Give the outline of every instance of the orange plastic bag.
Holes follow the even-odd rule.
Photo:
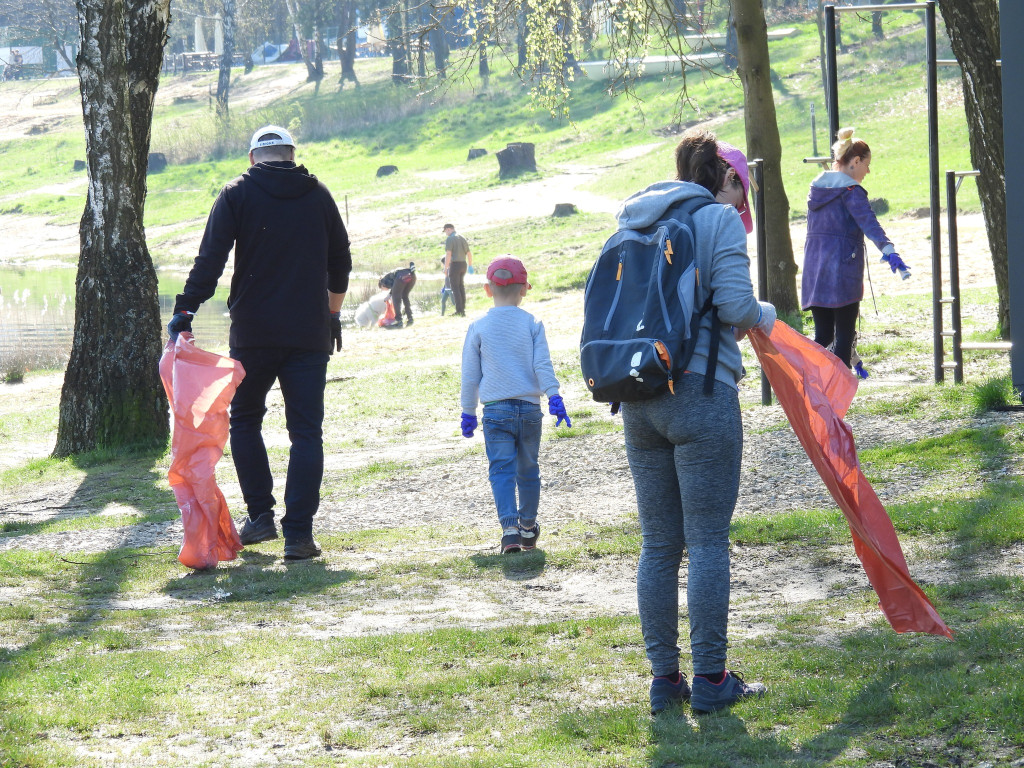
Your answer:
[[[912,579],[891,519],[861,471],[851,430],[843,420],[857,388],[857,379],[836,356],[780,321],[776,321],[770,337],[760,330],[752,328],[748,335],[764,370],[801,444],[847,519],[856,552],[879,599],[881,609],[896,632],[916,631],[952,637],[952,631],[946,626],[929,600]]]
[[[221,560],[233,560],[242,547],[225,499],[216,482],[215,471],[228,437],[228,406],[245,373],[240,362],[199,349],[195,344],[191,333],[180,333],[176,342],[168,342],[162,355],[159,367],[161,377],[174,417],[171,459],[168,477],[182,516],[184,539],[178,558],[181,563],[193,569],[213,569]]]
[[[384,327],[391,324],[396,319],[396,312],[390,295],[386,300],[384,313],[378,321],[378,327]]]

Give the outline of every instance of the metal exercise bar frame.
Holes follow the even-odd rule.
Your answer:
[[[944,337],[953,338],[953,364],[944,363],[943,367],[952,369],[954,373],[954,382],[958,384],[963,383],[963,351],[968,350],[989,350],[1012,351],[1012,344],[1003,341],[987,342],[964,342],[962,336],[962,304],[959,279],[959,258],[956,197],[964,178],[981,176],[978,170],[969,171],[946,171],[947,210],[947,224],[949,248],[949,273],[950,295],[943,303],[951,304],[951,332],[944,333]]]
[[[1024,166],[1024,82],[1024,52],[1019,39],[1020,30],[1024,27],[1024,4],[1017,0],[1000,0],[1000,33],[1002,69],[1002,91],[1006,202],[1006,235],[1007,239],[1009,327],[1012,346],[1010,352],[1010,364],[1013,387],[1018,394],[1024,393],[1024,259],[1021,254],[1024,241],[1024,218],[1019,215],[1024,199],[1024,184],[1020,179]]]
[[[753,170],[754,182],[758,191],[754,195],[755,230],[758,285],[758,298],[763,301],[767,301],[768,291],[767,258],[767,236],[765,222],[765,201],[761,190],[764,190],[764,159],[754,159],[748,165]],[[761,399],[762,405],[772,405],[772,395],[771,386],[763,370],[761,374]]]
[[[929,191],[933,308],[933,349],[935,382],[943,382],[944,375],[942,363],[943,347],[941,302],[942,281],[941,258],[939,149],[938,140],[937,55],[935,0],[925,2],[867,6],[825,6],[826,76],[828,87],[827,99],[831,141],[836,141],[839,128],[835,20],[836,12],[852,12],[900,10],[924,10],[926,14],[926,52],[927,70],[926,77],[929,155]]]
[[[949,280],[950,290],[948,301],[951,307],[951,329],[954,383],[959,384],[963,382],[963,354],[961,346],[962,338],[961,309],[961,293],[959,281],[959,267],[958,234],[956,215],[956,198],[959,185],[956,171],[946,171],[947,221],[949,264]]]

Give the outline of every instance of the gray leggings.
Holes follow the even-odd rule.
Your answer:
[[[684,548],[688,551],[687,602],[690,624],[690,641],[694,674],[715,674],[725,670],[730,579],[729,550],[729,526],[737,499],[742,448],[742,429],[737,390],[716,380],[711,396],[703,396],[703,374],[685,374],[677,383],[675,395],[667,393],[652,400],[622,404],[626,450],[635,486],[642,536],[637,578],[639,613],[648,658],[654,675],[672,675],[679,667],[678,625],[679,617],[679,571]]]

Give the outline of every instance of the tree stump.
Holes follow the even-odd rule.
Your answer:
[[[487,155],[487,150],[482,148],[472,148],[468,150],[468,155],[467,160],[471,160]]]
[[[73,164],[73,171],[77,172],[86,170],[87,166],[85,160],[75,160]]]
[[[505,178],[515,176],[528,171],[536,172],[535,147],[534,143],[521,143],[517,142],[507,144],[506,148],[497,152],[496,156],[499,162],[499,178]]]
[[[166,156],[162,153],[149,153],[148,158],[148,162],[147,173],[158,173],[162,171],[166,168],[167,164]]]
[[[398,172],[397,166],[393,165],[385,165],[381,166],[377,169],[376,176],[379,178],[387,176]]]
[[[571,203],[557,203],[551,216],[556,217],[561,217],[570,216],[576,214],[578,211],[575,205]]]

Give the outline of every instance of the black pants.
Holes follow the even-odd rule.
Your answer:
[[[410,300],[410,294],[417,281],[416,274],[410,270],[399,270],[396,275],[391,290],[391,298],[395,313],[396,321],[401,321],[403,304],[408,323],[413,321]]]
[[[241,362],[246,373],[232,400],[230,410],[230,441],[232,457],[249,516],[252,520],[266,513],[274,513],[273,479],[262,433],[263,420],[267,411],[266,398],[276,380],[280,385],[290,446],[284,497],[285,513],[280,523],[286,540],[308,537],[312,531],[313,518],[319,507],[324,463],[322,432],[324,413],[324,397],[328,353],[294,349],[268,348],[231,348],[230,356]]]
[[[815,343],[827,348],[832,344],[834,353],[850,368],[852,352],[856,331],[856,322],[859,315],[859,301],[839,308],[810,307],[815,327]]]
[[[449,276],[455,307],[456,315],[464,316],[465,312],[466,296],[464,282],[464,278],[467,272],[468,266],[467,262],[461,262],[451,261],[449,268]]]

